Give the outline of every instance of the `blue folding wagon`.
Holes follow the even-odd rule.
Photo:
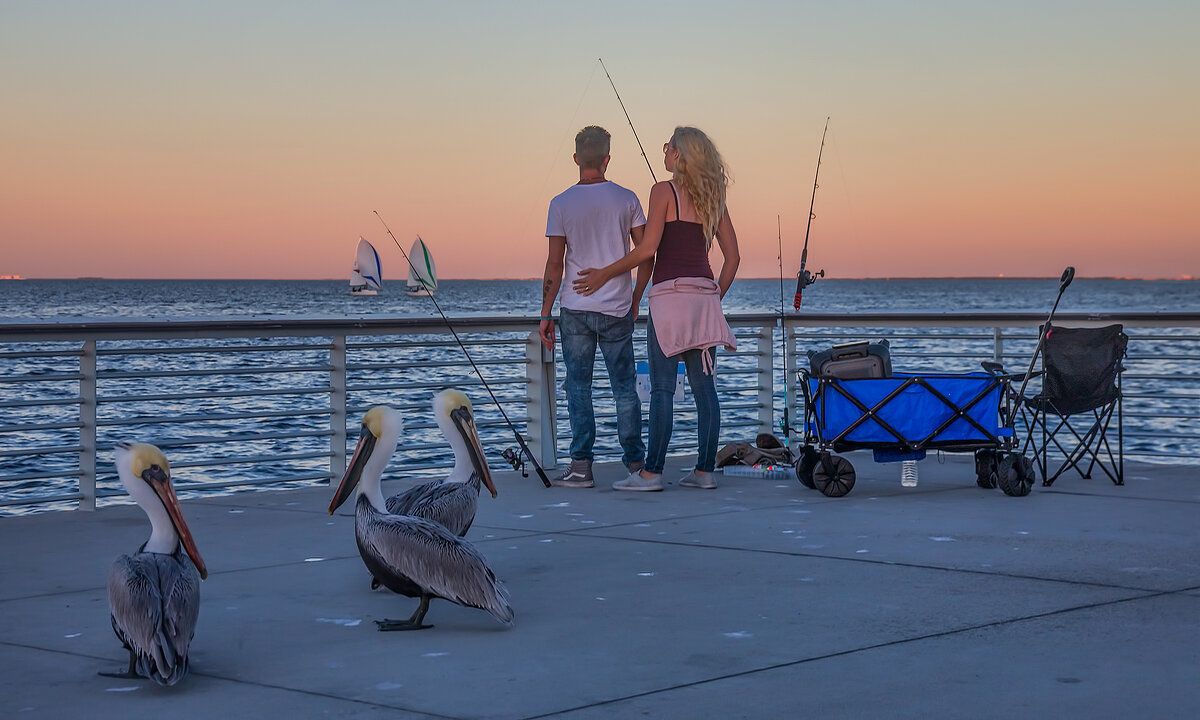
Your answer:
[[[799,371],[805,402],[804,445],[795,467],[799,482],[830,497],[841,497],[852,490],[857,476],[849,460],[835,453],[871,449],[876,463],[923,459],[928,450],[975,453],[976,482],[980,487],[1000,488],[1011,497],[1029,494],[1034,478],[1033,463],[1015,450],[1017,443],[1009,418],[1014,394],[1010,386],[1013,377],[996,368],[983,372],[953,373],[892,373],[887,343],[848,343],[820,353],[810,353],[810,369]]]

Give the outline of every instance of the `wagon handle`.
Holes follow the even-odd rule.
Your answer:
[[[1060,277],[1060,288],[1059,290],[1060,298],[1062,293],[1072,282],[1075,274],[1075,268],[1072,266],[1067,266]]]
[[[1020,389],[1017,394],[1017,400],[1010,413],[1007,423],[1009,427],[1013,425],[1028,383],[1034,373],[1035,365],[1040,354],[1053,317],[1063,294],[1074,278],[1075,270],[1074,266],[1066,266],[1060,278],[1060,287],[1054,304],[1039,334],[1038,342],[1023,380]]]

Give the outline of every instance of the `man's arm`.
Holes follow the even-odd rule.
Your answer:
[[[564,270],[566,246],[566,238],[562,236],[548,236],[548,242],[549,246],[543,281],[541,310],[540,314],[542,318],[549,318],[562,283]],[[539,326],[539,332],[543,345],[549,350],[553,351],[555,343],[555,335],[554,320],[542,319]]]
[[[651,278],[654,265],[654,256],[638,265],[635,280],[635,284],[632,297],[633,317],[636,321],[639,315],[641,298]],[[634,247],[640,245],[644,237],[645,226],[640,226],[631,229],[631,237]]]

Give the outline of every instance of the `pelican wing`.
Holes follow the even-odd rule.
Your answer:
[[[388,513],[399,515],[411,515],[414,509],[428,502],[431,493],[443,484],[440,480],[429,481],[412,487],[402,493],[388,497],[385,504]]]
[[[139,672],[161,685],[173,685],[186,675],[188,647],[193,636],[199,608],[199,574],[190,560],[181,550],[172,555],[142,552],[118,557],[109,571],[108,584],[111,618],[114,631],[125,646],[135,653]]]
[[[464,536],[473,523],[477,508],[480,487],[477,477],[473,483],[446,482],[436,481],[416,486],[402,494],[387,499],[386,506],[389,513],[396,515],[411,515],[435,521],[457,536]]]
[[[414,516],[386,515],[375,512],[365,500],[360,500],[356,526],[360,548],[363,553],[370,553],[378,564],[389,572],[408,579],[430,595],[446,599],[458,604],[486,610],[503,623],[510,624],[514,616],[506,588],[495,576],[483,557],[471,544],[459,538],[437,522]]]

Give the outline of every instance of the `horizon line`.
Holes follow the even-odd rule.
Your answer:
[[[207,281],[308,282],[345,282],[345,278],[316,278],[308,277],[280,278],[256,278],[252,277],[230,278],[202,277],[165,277],[152,279],[140,277],[77,276],[73,277],[28,277],[17,274],[0,275],[0,282],[8,280],[13,281],[34,280],[38,281],[61,280],[108,280],[131,281]],[[1020,275],[946,275],[942,276],[873,276],[826,278],[822,280],[877,281],[912,280],[1059,280],[1058,276]],[[1150,277],[1098,275],[1094,276],[1077,275],[1077,279],[1129,280],[1146,281],[1197,281],[1200,277],[1184,273],[1175,277]],[[441,281],[508,281],[535,282],[543,279],[539,277],[522,277],[512,278],[492,277],[488,278],[458,277],[454,278],[442,278]],[[740,277],[734,280],[780,280],[778,276]],[[785,280],[791,279],[786,275]]]

